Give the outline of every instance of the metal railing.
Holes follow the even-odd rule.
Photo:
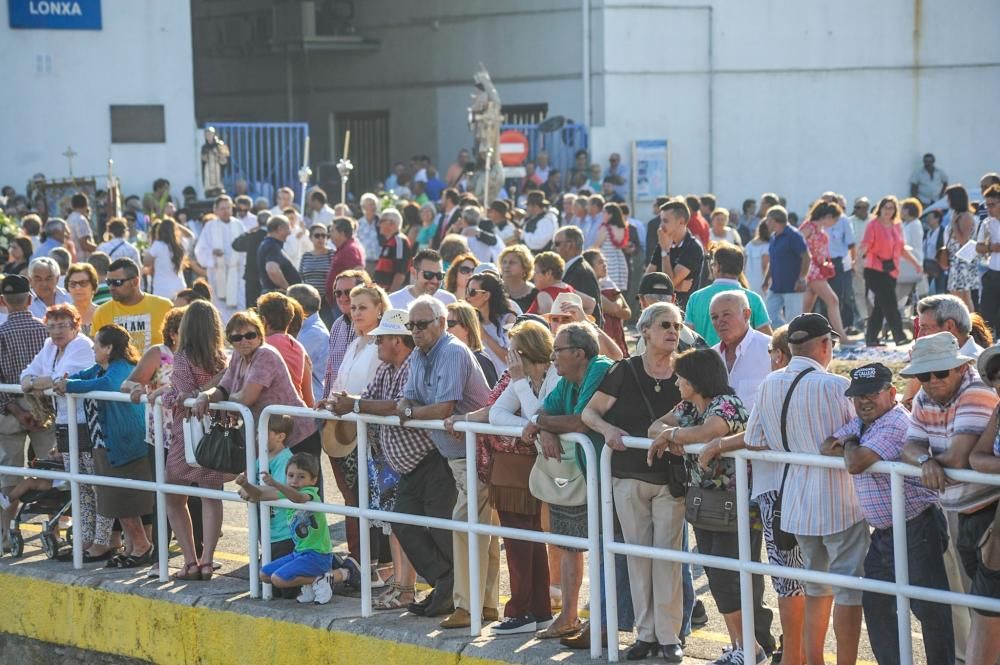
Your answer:
[[[299,193],[298,169],[302,166],[306,140],[309,130],[307,123],[270,123],[208,122],[205,126],[213,126],[230,150],[229,165],[223,168],[223,181],[227,192],[232,193],[236,191],[235,183],[238,178],[247,181],[249,194],[254,198],[263,196],[274,202],[278,188],[287,186]],[[303,201],[297,201],[298,206],[302,209]]]
[[[591,658],[601,656],[601,564],[604,568],[607,634],[618,635],[617,586],[614,563],[615,553],[737,571],[740,576],[743,645],[748,659],[754,657],[752,575],[767,575],[896,596],[901,662],[912,662],[910,599],[1000,612],[1000,599],[910,585],[907,556],[896,556],[894,583],[751,561],[750,546],[750,492],[748,464],[752,460],[845,470],[844,459],[810,454],[743,450],[725,454],[736,461],[738,559],[616,542],[614,538],[610,448],[603,447],[599,458],[591,441],[582,434],[563,435],[563,441],[581,445],[586,461],[588,524],[586,539],[479,523],[477,509],[476,434],[520,437],[521,429],[470,422],[456,422],[455,430],[465,432],[467,484],[470,508],[465,521],[378,510],[368,505],[368,425],[399,425],[398,418],[353,414],[341,416],[302,407],[267,406],[256,420],[246,405],[223,401],[210,405],[210,409],[240,413],[246,428],[246,460],[248,476],[256,478],[256,468],[267,469],[267,423],[272,414],[304,418],[353,421],[358,425],[358,507],[317,502],[295,503],[287,500],[261,501],[258,510],[248,510],[249,595],[254,598],[271,598],[271,588],[259,580],[260,565],[270,561],[270,507],[315,511],[359,519],[362,577],[361,616],[372,616],[370,520],[442,529],[469,534],[469,577],[471,636],[478,636],[482,630],[481,601],[478,581],[479,547],[477,536],[485,535],[587,550],[591,615]],[[0,474],[69,481],[73,515],[80,515],[80,484],[145,490],[157,493],[157,543],[159,580],[168,581],[168,557],[166,495],[174,494],[245,503],[236,493],[167,483],[165,479],[164,413],[159,401],[153,407],[154,423],[155,481],[141,481],[80,473],[77,428],[69,427],[69,469],[62,472],[0,465]],[[878,462],[865,472],[890,474],[894,552],[908,552],[904,498],[904,477],[922,475],[917,467],[897,462]],[[946,470],[951,480],[1000,486],[1000,476],[964,470]],[[68,413],[74,414],[77,398],[127,402],[130,396],[109,391],[66,395]],[[443,421],[407,421],[406,426],[428,430],[444,430]],[[73,566],[82,569],[82,538],[73,538]],[[650,439],[624,437],[627,448],[649,449]],[[0,392],[21,394],[20,385],[0,385]],[[685,448],[691,454],[699,453],[703,445],[690,445]],[[611,662],[619,660],[616,646],[608,651]]]
[[[739,558],[731,558],[615,542],[613,530],[605,528],[603,532],[603,554],[609,635],[617,634],[617,583],[613,561],[614,554],[656,559],[735,571],[739,572],[742,622],[741,630],[745,662],[755,662],[755,644],[752,575],[766,575],[895,596],[897,604],[900,662],[913,662],[910,605],[912,599],[1000,612],[1000,600],[956,592],[909,585],[908,556],[898,554],[908,552],[903,479],[907,476],[919,477],[922,473],[918,467],[898,462],[877,462],[864,472],[890,474],[894,550],[895,582],[889,582],[751,561],[749,461],[756,460],[847,471],[843,458],[815,454],[742,450],[724,454],[735,459]],[[611,448],[604,447],[601,454],[601,495],[603,522],[609,524],[614,509],[611,493]],[[964,470],[945,470],[951,480],[1000,486],[1000,476]],[[652,440],[644,438],[623,437],[625,447],[648,450]],[[684,446],[688,453],[699,454],[705,444]],[[617,663],[619,655],[616,648],[610,648],[609,661]]]

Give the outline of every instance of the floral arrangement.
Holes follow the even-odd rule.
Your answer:
[[[9,256],[9,249],[15,238],[20,235],[20,228],[13,218],[7,216],[0,210],[0,253],[6,261]]]
[[[391,191],[380,191],[377,195],[379,198],[379,212],[383,211],[389,208],[398,208],[401,201],[400,197],[390,190]]]

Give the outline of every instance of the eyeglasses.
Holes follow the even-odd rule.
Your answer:
[[[926,383],[930,381],[932,376],[940,380],[947,378],[951,373],[952,370],[948,369],[949,370],[943,370],[916,374],[915,377],[921,383]]]
[[[682,328],[684,324],[680,322],[664,321],[658,322],[660,327],[665,330],[673,330],[679,332]]]
[[[230,334],[227,339],[230,343],[234,344],[244,340],[253,340],[258,338],[259,334],[257,331],[249,331],[243,334]]]
[[[458,272],[464,275],[467,274],[471,274],[475,269],[474,267],[470,266],[463,265],[458,268]]]
[[[435,322],[435,319],[430,319],[428,320],[424,320],[408,322],[405,325],[406,329],[411,331],[415,330],[422,331]]]
[[[462,325],[460,321],[451,319],[447,319],[447,326],[449,329],[457,326]]]
[[[351,289],[346,289],[344,290],[335,290],[331,293],[333,293],[335,299],[338,299],[342,297],[349,297]]]
[[[467,292],[468,296],[473,297],[473,296],[477,296],[488,292],[484,289],[469,289]]]
[[[553,347],[553,355],[554,355],[562,351],[576,349],[580,349],[581,347],[574,345],[568,345],[570,346],[558,347]]]
[[[91,286],[91,282],[88,280],[74,280],[67,282],[67,287],[71,289],[76,288],[83,288],[89,286]]]
[[[318,233],[311,236],[315,239],[327,239],[329,235],[325,234]]]
[[[73,329],[74,325],[70,323],[55,323],[46,325],[47,330],[50,332],[57,332],[62,330],[66,330]]]
[[[443,280],[445,276],[445,272],[426,271],[422,271],[422,275],[425,280],[430,281],[439,281]]]
[[[106,280],[105,284],[112,288],[119,288],[134,278],[110,278]]]

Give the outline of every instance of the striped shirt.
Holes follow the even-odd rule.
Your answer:
[[[902,406],[896,405],[863,430],[861,418],[855,418],[833,435],[838,439],[848,436],[859,437],[861,447],[870,449],[885,461],[898,461],[906,440],[906,434],[909,424],[909,415]],[[870,525],[878,530],[892,527],[890,475],[881,473],[861,473],[852,475],[862,511]],[[921,478],[909,476],[904,478],[904,503],[906,520],[910,520],[925,511],[929,505],[937,504],[937,495],[922,485]]]
[[[326,280],[329,272],[334,254],[333,252],[327,252],[323,254],[316,254],[312,252],[305,252],[300,259],[299,272],[303,283],[313,286],[321,294],[325,293]]]
[[[854,417],[853,404],[843,395],[850,383],[846,379],[828,372],[817,362],[804,356],[794,356],[786,368],[770,373],[762,383],[747,425],[745,440],[748,446],[783,451],[780,424],[782,406],[791,383],[799,373],[811,367],[817,369],[802,379],[796,387],[789,406],[787,424],[788,445],[791,452],[818,454],[822,442]],[[864,519],[854,489],[850,474],[845,470],[792,465],[789,469],[783,497],[782,527],[792,534],[819,536],[835,534],[845,530]],[[780,467],[776,478],[761,479],[755,464],[753,494],[779,489],[781,480]]]
[[[324,399],[328,397],[333,387],[346,353],[347,349],[357,336],[355,329],[348,315],[340,315],[330,328],[329,339],[329,349],[325,371],[323,397]]]
[[[956,393],[948,403],[943,405],[934,400],[921,389],[914,399],[906,441],[929,447],[931,456],[942,454],[950,448],[953,436],[963,434],[982,435],[1000,399],[994,391],[981,381],[974,367],[970,364],[967,368]],[[1000,494],[1000,487],[968,483],[956,483],[948,486],[941,496],[941,506],[945,511],[973,512],[995,500]]]
[[[428,453],[435,450],[435,446],[425,430],[397,426],[369,425],[369,437],[377,436],[381,451],[392,468],[400,474],[410,473],[415,469]],[[398,401],[402,397],[403,389],[408,380],[413,353],[409,354],[397,371],[390,363],[379,364],[374,376],[361,396],[362,399]]]

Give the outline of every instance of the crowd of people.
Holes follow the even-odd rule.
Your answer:
[[[1000,347],[992,344],[1000,308],[1000,175],[982,177],[983,203],[973,207],[963,186],[940,182],[947,210],[915,197],[882,196],[870,217],[868,200],[860,197],[848,217],[843,196],[825,192],[800,221],[770,192],[728,213],[712,196],[660,197],[647,224],[636,222],[618,190],[627,180],[620,167],[592,194],[589,179],[571,175],[572,191],[560,191],[538,163],[515,196],[484,202],[426,164],[410,176],[404,167],[386,189],[405,188],[412,199],[386,207],[373,192],[360,196],[358,208],[329,205],[325,192],[313,187],[301,212],[290,188],[279,189],[275,206],[222,194],[202,220],[185,219],[160,181],[150,202],[149,246],[136,247],[131,219],[111,218],[100,245],[86,196],[76,195],[68,219],[21,210],[1,289],[0,383],[20,383],[24,396],[1,394],[0,463],[17,466],[58,451],[69,469],[69,428],[78,431],[82,472],[143,480],[153,478],[152,417],[139,398],[158,398],[164,406],[167,482],[213,490],[235,480],[245,500],[321,501],[325,455],[343,501],[401,513],[462,520],[474,509],[480,522],[579,537],[588,533],[582,451],[558,435],[578,432],[611,449],[616,535],[625,542],[737,558],[734,451],[744,448],[844,457],[845,470],[752,462],[751,557],[785,566],[884,580],[895,578],[889,477],[866,471],[880,460],[919,465],[922,476],[905,480],[910,583],[1000,598],[1000,542],[992,534],[1000,488],[947,480],[947,468],[1000,472]],[[260,578],[301,603],[329,603],[337,584],[358,585],[366,575],[379,590],[374,607],[441,619],[442,629],[469,627],[473,583],[494,636],[532,632],[572,648],[589,647],[590,629],[579,617],[585,552],[504,538],[511,599],[499,606],[500,539],[479,535],[479,575],[469,579],[468,534],[387,522],[373,524],[371,568],[361,569],[359,522],[346,520],[346,556],[335,555],[324,513],[271,509],[271,562]],[[783,665],[819,665],[831,616],[841,665],[856,662],[863,619],[878,663],[900,663],[894,598],[773,577],[779,622],[764,601],[764,579],[754,576],[755,662],[779,653]],[[682,662],[686,636],[706,619],[687,564],[619,556],[619,629],[637,633],[625,658]],[[190,464],[183,441],[184,422],[227,400],[246,405],[256,417],[270,404],[399,418],[399,425],[368,426],[367,487],[359,486],[357,430],[349,421],[270,417],[267,467],[236,474]],[[84,542],[85,560],[128,569],[153,562],[152,493],[83,484],[74,537]],[[913,600],[928,663],[993,664],[1000,653],[1000,619],[989,613]],[[211,580],[223,516],[223,502],[169,494],[166,515],[184,558],[174,580]],[[828,371],[837,344],[850,345],[861,327],[867,346],[913,344],[900,392],[892,370],[878,362],[855,367],[847,378]],[[708,587],[732,642],[715,664],[744,664],[739,574],[707,566]],[[478,435],[475,458],[468,459],[460,421],[519,427],[520,437]],[[3,540],[24,481],[0,478]],[[71,413],[65,395],[95,390],[129,392],[131,404],[79,399]],[[649,453],[623,445],[629,436],[653,438]],[[407,427],[410,421],[444,420],[444,431]],[[433,587],[422,599],[415,593],[417,575]],[[926,178],[915,176],[914,195],[927,194]],[[477,488],[466,486],[468,465],[475,465]],[[903,329],[912,306],[914,341]]]

